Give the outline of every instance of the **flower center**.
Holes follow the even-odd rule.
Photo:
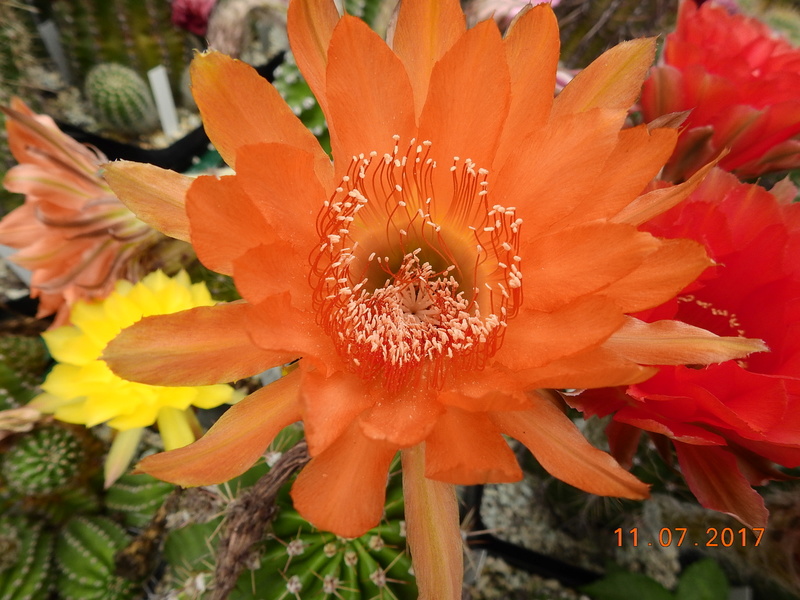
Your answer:
[[[440,387],[450,371],[455,368],[481,369],[500,346],[507,321],[515,315],[522,300],[522,276],[518,254],[521,219],[516,219],[513,208],[488,204],[488,172],[454,156],[449,177],[441,177],[431,153],[431,143],[411,140],[405,153],[400,152],[396,135],[394,151],[379,158],[376,152],[354,156],[346,174],[317,217],[320,245],[312,251],[310,282],[314,290],[313,302],[319,321],[332,338],[340,355],[355,373],[369,379],[381,377],[386,388],[395,389],[425,380],[425,384]]]

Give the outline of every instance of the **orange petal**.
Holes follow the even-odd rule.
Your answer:
[[[655,58],[656,38],[643,38],[624,42],[608,50],[579,73],[562,91],[555,100],[553,107],[553,116],[586,111],[595,108],[614,108],[627,110],[638,98],[646,75]]]
[[[340,371],[327,378],[315,371],[304,372],[301,390],[301,399],[304,409],[304,424],[310,455],[316,456],[325,450],[348,429],[354,419],[363,411],[371,407],[376,399],[366,388],[365,382],[352,374]]]
[[[234,278],[238,292],[252,304],[258,304],[270,296],[288,292],[291,298],[292,305],[303,310],[311,310],[311,290],[305,270],[308,266],[308,256],[300,256],[289,243],[281,240],[271,244],[258,246],[247,251],[234,262]]]
[[[466,21],[458,0],[440,0],[435,2],[410,0],[400,3],[396,27],[391,43],[394,51],[400,58],[405,66],[413,89],[415,112],[419,116],[426,101],[431,74],[434,66],[466,30]]]
[[[333,0],[295,0],[289,3],[287,18],[287,27],[291,48],[297,64],[324,112],[327,114],[327,99],[325,95],[326,85],[325,86],[328,49],[333,31],[340,17]]]
[[[354,425],[324,452],[314,457],[299,474],[291,490],[291,495],[295,509],[306,519],[318,528],[344,537],[353,538],[363,535],[367,530],[378,525],[383,514],[386,484],[389,466],[396,453],[396,447],[364,437],[358,426]]]
[[[463,576],[463,557],[458,505],[454,485],[425,478],[425,452],[423,444],[402,451],[403,490],[405,505],[406,533],[409,547],[413,557],[413,564],[420,600],[460,600]]]
[[[499,430],[485,414],[473,413],[450,407],[437,421],[436,426],[425,441],[425,477],[459,485],[476,485],[481,484],[519,481],[523,475],[515,456]]]
[[[683,183],[669,187],[656,189],[640,196],[615,215],[611,220],[620,223],[627,223],[638,226],[675,206],[695,190],[719,159],[718,159],[702,167],[691,177]]]
[[[425,439],[435,425],[437,419],[444,409],[431,395],[416,389],[393,397],[386,397],[375,403],[373,407],[361,414],[359,421],[363,432],[369,438],[388,442],[398,447],[407,447],[418,443]]]
[[[496,177],[489,176],[489,193],[491,198],[512,199],[518,216],[524,220],[525,237],[552,233],[554,224],[573,213],[584,198],[591,197],[597,188],[597,182],[603,180],[603,166],[618,144],[620,126],[624,113],[600,109],[553,120],[525,140],[520,142],[499,170]],[[535,170],[536,177],[530,177]],[[585,148],[593,148],[590,153]]]
[[[186,193],[192,182],[192,178],[148,164],[123,161],[117,161],[103,165],[103,176],[119,199],[139,218],[155,229],[171,237],[189,242],[189,223],[185,208]]]
[[[766,527],[769,513],[765,506],[763,498],[751,486],[740,470],[735,456],[725,449],[711,446],[697,446],[674,441],[681,470],[688,485],[699,501],[704,507],[731,515],[749,527]]]
[[[525,305],[516,317],[510,321],[504,333],[503,344],[494,357],[496,361],[512,371],[542,366],[555,360],[598,346],[622,326],[625,317],[617,305],[603,298],[589,296],[575,301],[553,312],[526,310]]]
[[[648,323],[628,316],[626,324],[605,342],[604,347],[633,362],[652,365],[701,364],[717,363],[746,356],[753,352],[768,351],[767,346],[760,340],[737,337],[720,337],[708,331],[679,321],[665,320]]]
[[[420,117],[418,140],[433,141],[432,152],[442,166],[449,167],[453,157],[470,158],[480,168],[491,168],[510,101],[510,76],[501,37],[495,24],[490,21],[485,21],[470,29],[456,43],[433,67],[428,95]],[[452,176],[446,168],[441,170],[448,183]]]
[[[314,170],[314,157],[304,150],[281,144],[260,144],[243,148],[237,158],[237,173],[241,187],[277,234],[297,247],[301,247],[307,258],[308,249],[319,242],[319,235],[316,230],[316,219],[329,195],[323,184],[317,177]]]
[[[527,384],[525,389],[542,388],[571,389],[595,388],[639,383],[653,376],[658,370],[653,367],[644,367],[625,359],[601,346],[601,347],[560,359],[542,367],[519,372],[516,377]]]
[[[549,4],[544,3],[527,10],[513,22],[504,39],[505,52],[511,79],[511,102],[494,166],[496,168],[505,161],[506,157],[515,151],[520,140],[541,127],[548,119],[553,101],[560,44],[557,20]]]
[[[326,78],[327,114],[334,160],[343,174],[350,167],[351,157],[376,151],[379,156],[391,151],[396,143],[392,136],[399,135],[404,145],[415,133],[416,127],[411,86],[402,63],[381,38],[360,19],[344,15],[334,30],[330,43]]]
[[[295,372],[255,392],[228,409],[201,439],[187,446],[167,452],[149,456],[142,460],[137,467],[138,472],[147,473],[157,478],[186,487],[218,484],[242,474],[258,460],[274,437],[285,427],[301,418],[300,406],[297,398],[300,374]]]
[[[649,487],[624,469],[608,454],[592,446],[583,436],[574,424],[551,399],[541,396],[535,399],[536,407],[530,411],[491,413],[491,418],[501,431],[522,442],[549,473],[567,483],[590,493],[606,496],[615,496],[633,499],[643,499],[649,496]]]
[[[620,130],[618,144],[606,162],[603,171],[603,180],[606,185],[600,186],[595,193],[585,199],[571,216],[576,222],[584,222],[596,219],[606,219],[612,217],[629,204],[644,190],[646,186],[659,172],[672,154],[677,137],[677,130],[664,128],[649,130],[646,125]]]
[[[598,291],[630,273],[642,264],[644,260],[660,246],[660,242],[650,234],[638,231],[632,226],[602,222],[594,222],[568,228],[539,238],[526,240],[521,249],[522,269],[525,276],[525,306],[538,310],[553,310],[581,296]]]
[[[315,156],[315,170],[322,181],[328,182],[333,174],[329,159],[311,132],[294,114],[275,88],[246,63],[231,58],[218,52],[209,51],[197,55],[191,64],[192,92],[202,116],[204,127],[209,137],[228,165],[236,169],[237,150],[242,146],[263,142],[278,142],[305,150]]]
[[[673,298],[713,263],[707,255],[704,247],[698,243],[687,239],[661,240],[662,245],[653,253],[634,271],[602,290],[601,294],[617,303],[627,313],[636,312],[657,306]]]
[[[235,176],[228,176],[220,178],[213,176],[199,176],[188,189],[186,210],[191,224],[191,240],[199,258],[206,267],[214,271],[225,274],[233,274],[233,261],[250,248],[275,240],[274,230],[268,224],[243,189],[241,183],[242,178]]]
[[[296,358],[296,354],[264,350],[253,343],[249,336],[244,315],[253,308],[242,302],[206,307],[199,307],[172,314],[146,317],[123,331],[108,344],[102,357],[115,373],[128,380],[155,385],[197,386],[233,381],[260,373],[268,368],[287,363]]]
[[[475,370],[459,374],[456,380],[450,383],[437,397],[437,401],[447,406],[451,406],[474,412],[484,412],[490,410],[524,410],[530,407],[530,400],[523,390],[521,383],[512,372],[495,363],[479,372]]]
[[[301,309],[294,305],[289,292],[271,296],[254,306],[248,317],[248,331],[254,343],[268,351],[291,354],[295,357],[308,358],[326,376],[331,372],[343,367],[340,362],[330,338],[317,323],[315,313]]]

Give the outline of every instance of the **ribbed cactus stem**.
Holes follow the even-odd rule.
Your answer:
[[[86,96],[99,122],[113,131],[129,134],[144,134],[152,131],[158,126],[158,115],[148,85],[134,70],[119,64],[109,63],[96,66],[88,73],[84,87]]]

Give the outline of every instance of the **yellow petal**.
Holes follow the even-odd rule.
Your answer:
[[[191,408],[184,410],[168,406],[164,406],[158,411],[157,422],[160,435],[167,451],[186,446],[194,442],[196,438],[192,429],[187,413],[192,412]]]
[[[148,164],[123,161],[118,161],[104,165],[103,176],[120,200],[140,219],[155,229],[170,237],[189,242],[189,224],[185,209],[185,196],[192,179],[186,176]]]
[[[462,540],[459,524],[459,514],[455,488],[452,484],[427,479],[424,474],[425,468],[424,446],[420,444],[402,451],[402,466],[407,538],[413,559],[413,565],[419,591],[419,600],[460,600],[463,575]]]
[[[717,363],[744,357],[753,352],[768,351],[768,346],[760,340],[737,337],[721,337],[706,330],[678,321],[664,320],[648,323],[628,316],[627,323],[604,343],[604,347],[636,363],[654,365],[699,364]]]
[[[133,459],[144,431],[143,427],[131,429],[117,432],[115,436],[104,464],[104,488],[108,489],[128,468]]]

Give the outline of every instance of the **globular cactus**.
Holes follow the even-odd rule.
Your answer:
[[[32,524],[23,518],[2,517],[0,521],[0,597],[4,600],[47,600],[51,595],[54,580],[53,561],[54,535],[41,523]]]
[[[130,542],[129,536],[120,525],[105,517],[94,516],[92,517],[77,517],[69,521],[60,533],[55,550],[55,556],[58,573],[56,582],[60,600],[125,600],[143,597],[140,585],[116,575],[114,556]]]
[[[417,598],[417,591],[406,546],[402,491],[399,473],[395,473],[390,480],[383,522],[360,538],[348,539],[317,530],[289,506],[288,487],[284,489],[279,500],[280,512],[275,520],[261,560],[261,566],[251,574],[258,597],[311,598],[349,600],[380,598],[403,600]]]
[[[132,69],[123,65],[114,63],[97,64],[88,74],[84,86],[84,93],[97,119],[103,126],[119,133],[137,135],[152,132],[158,125],[158,115],[147,83]]]
[[[47,426],[18,436],[13,446],[3,454],[0,472],[7,485],[12,491],[22,495],[36,496],[52,494],[68,487],[81,475],[83,464],[87,457],[82,441],[71,431],[59,426]]]
[[[145,527],[162,504],[169,493],[175,489],[174,485],[156,479],[146,474],[126,474],[119,478],[107,491],[105,498],[106,509],[119,515],[121,521],[125,526],[141,528]]]

